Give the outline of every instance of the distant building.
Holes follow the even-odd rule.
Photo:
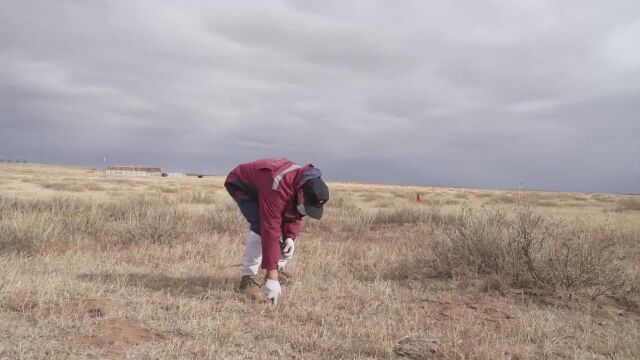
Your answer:
[[[110,176],[162,176],[163,172],[162,172],[161,168],[155,167],[129,166],[110,166],[105,169],[105,175]]]
[[[168,177],[186,177],[186,174],[182,173],[172,172],[168,172],[170,173],[166,173]]]

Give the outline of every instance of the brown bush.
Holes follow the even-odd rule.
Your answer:
[[[195,216],[194,220],[196,229],[201,233],[208,235],[221,234],[236,230],[240,227],[246,224],[246,220],[241,215],[239,210],[235,204],[230,202],[225,202],[208,208],[202,213]]]
[[[640,198],[634,198],[636,197],[632,198],[626,198],[619,200],[617,204],[616,203],[615,211],[617,212],[634,211],[640,211]]]
[[[0,222],[0,252],[13,251],[11,252],[25,253],[31,255],[37,253],[41,248],[50,244],[55,240],[63,233],[60,224],[59,219],[53,216],[43,216],[39,214],[22,214],[17,212],[13,214],[8,214],[10,220]]]
[[[433,246],[435,270],[441,274],[450,276],[463,273],[496,274],[514,285],[535,284],[559,289],[592,291],[596,294],[619,291],[628,284],[623,265],[625,256],[618,231],[606,226],[589,224],[576,220],[570,223],[541,217],[528,202],[522,202],[515,206],[508,208],[496,207],[483,209],[479,211],[464,207],[452,226],[443,228]]]
[[[373,220],[373,224],[380,225],[388,225],[417,224],[423,222],[429,221],[429,213],[426,207],[418,204],[408,203],[404,203],[400,204],[396,204],[389,209],[384,209],[377,212]]]
[[[214,193],[210,191],[189,191],[185,192],[181,192],[178,197],[179,201],[184,203],[193,204],[211,204],[215,203]]]
[[[325,207],[323,217],[321,221],[316,221],[309,219],[304,220],[304,230],[312,232],[340,233],[343,232],[349,237],[357,237],[369,230],[373,222],[373,215],[363,209],[357,205],[358,203],[352,195],[337,193],[332,198]]]
[[[84,201],[58,198],[47,200],[31,200],[0,198],[0,248],[7,251],[12,251],[34,253],[45,247],[50,247],[62,241],[71,241],[79,236],[92,236],[100,231],[102,222],[98,216],[98,208],[94,205]]]
[[[73,182],[50,182],[41,184],[42,188],[58,191],[81,192],[85,191],[85,187],[81,184]]]

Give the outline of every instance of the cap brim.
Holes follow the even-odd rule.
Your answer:
[[[312,218],[320,220],[323,214],[323,209],[322,207],[310,206],[305,206],[305,209],[306,215]]]

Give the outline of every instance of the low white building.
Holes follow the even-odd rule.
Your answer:
[[[110,176],[162,176],[162,172],[161,168],[153,167],[131,166],[110,166],[105,169],[105,175]]]

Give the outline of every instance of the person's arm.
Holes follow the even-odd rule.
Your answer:
[[[279,199],[278,194],[269,190],[260,192],[259,201],[262,244],[262,262],[261,267],[267,271],[267,279],[277,280],[278,276],[278,261],[280,258],[280,245],[279,243],[281,235],[282,214],[284,206],[284,202]]]
[[[296,240],[298,237],[301,229],[302,221],[298,219],[299,220],[294,220],[290,222],[286,222],[284,223],[282,231],[285,238],[290,238],[294,240]]]

